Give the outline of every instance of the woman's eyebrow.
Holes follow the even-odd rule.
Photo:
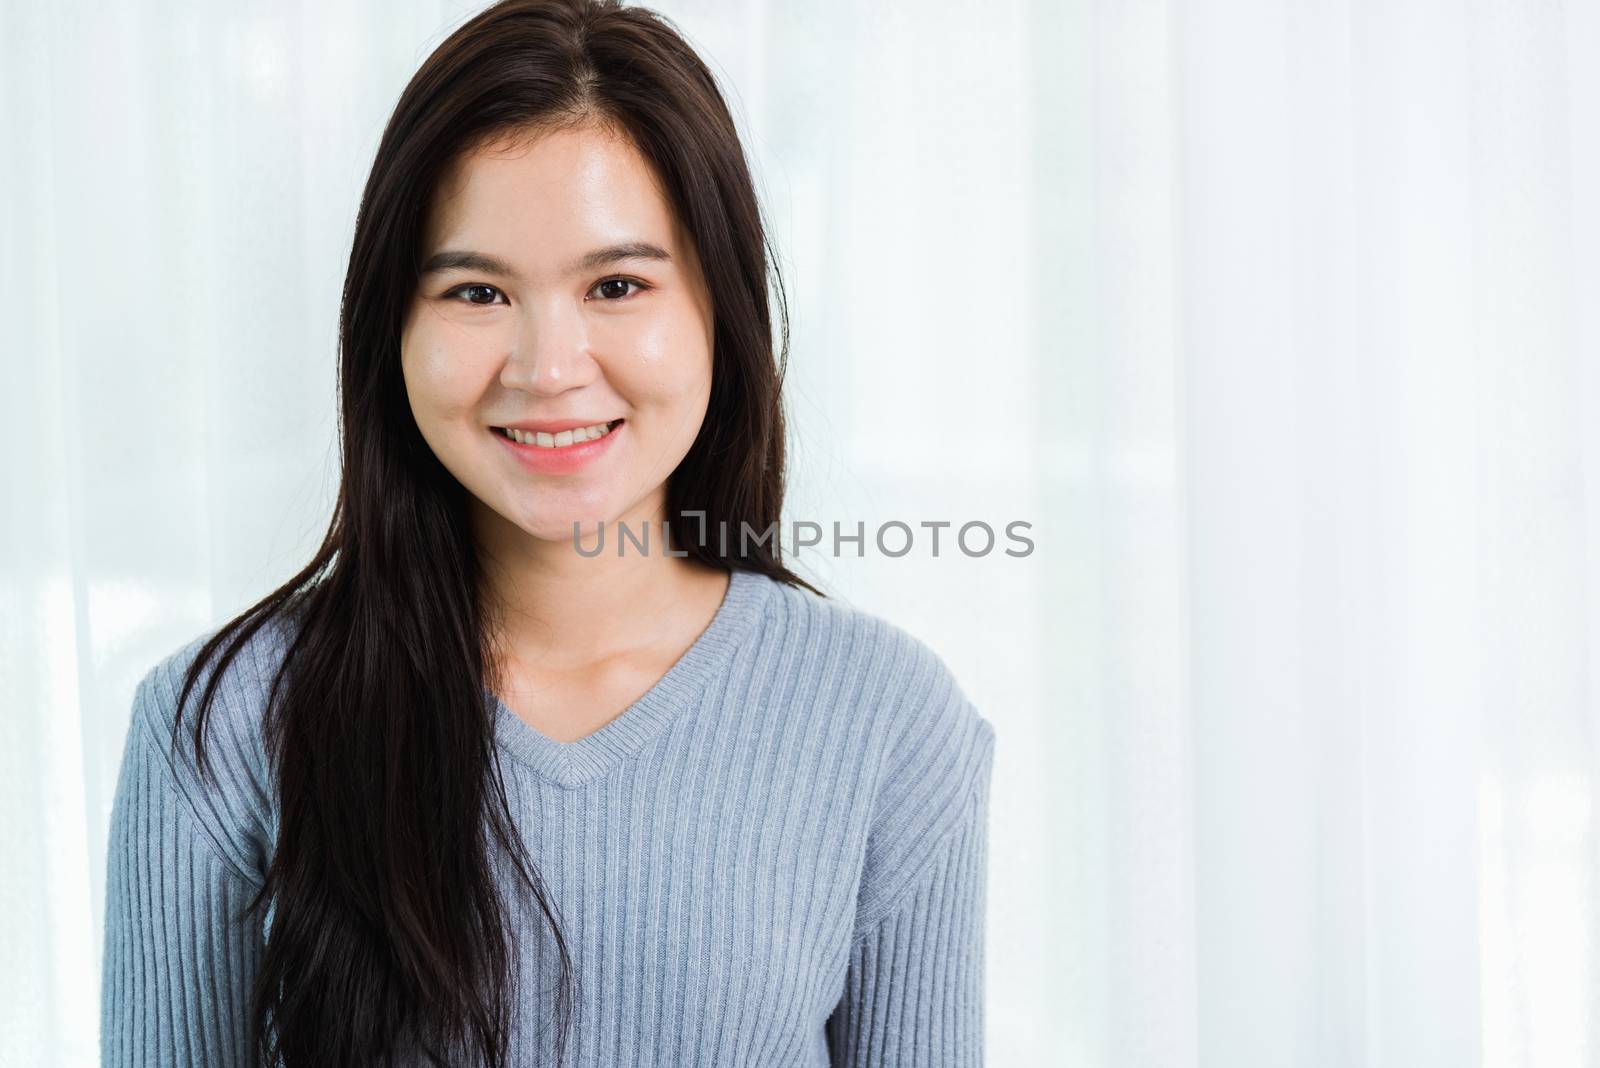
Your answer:
[[[644,259],[671,262],[671,255],[658,245],[647,241],[632,241],[592,250],[565,266],[564,271],[567,276],[588,272],[619,261],[631,259]],[[442,250],[432,255],[423,265],[420,273],[424,275],[451,270],[473,271],[493,274],[520,280],[518,273],[505,261],[490,254],[467,250]]]

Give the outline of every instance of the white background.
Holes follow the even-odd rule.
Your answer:
[[[796,558],[829,591],[899,623],[934,645],[997,731],[987,949],[989,1064],[1152,1068],[1572,1066],[1600,1064],[1600,599],[1600,7],[1589,3],[1243,2],[729,3],[662,3],[719,75],[745,137],[793,301],[791,519],[1032,522],[1032,557],[931,555]],[[360,187],[395,97],[426,54],[480,5],[411,1],[198,4],[5,1],[0,28],[0,845],[0,1063],[89,1066],[95,1058],[106,827],[134,682],[158,659],[278,585],[309,557],[325,528],[337,479],[334,362],[337,304]]]

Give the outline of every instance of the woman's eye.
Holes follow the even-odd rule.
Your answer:
[[[641,291],[650,288],[634,279],[619,277],[604,279],[597,284],[591,292],[601,291],[603,302],[618,303],[631,295],[626,289],[620,287],[633,286],[635,290]]]
[[[492,294],[499,294],[499,290],[494,287],[483,284],[465,284],[447,292],[446,297],[454,297],[458,294],[470,293],[474,291],[482,292],[486,291]],[[492,298],[487,301],[475,299],[468,297],[467,302],[475,305],[486,306],[495,303]]]
[[[640,291],[650,289],[648,285],[631,278],[615,277],[602,280],[589,292],[600,294],[602,302],[619,303]],[[464,298],[466,303],[478,306],[491,306],[497,303],[509,303],[504,300],[495,300],[496,296],[503,298],[504,294],[495,287],[480,283],[470,283],[456,287],[445,294],[446,299]],[[630,285],[634,292],[629,292]]]

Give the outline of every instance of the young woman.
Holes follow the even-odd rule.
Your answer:
[[[986,819],[994,735],[935,654],[895,625],[822,596],[785,567],[772,537],[783,499],[782,355],[774,355],[764,228],[734,124],[707,68],[662,18],[597,0],[510,0],[479,14],[441,45],[406,87],[378,148],[358,216],[341,313],[342,479],[331,528],[312,562],[269,597],[158,663],[138,687],[112,815],[102,1003],[103,1064],[746,1066],[979,1065],[982,1059]]]

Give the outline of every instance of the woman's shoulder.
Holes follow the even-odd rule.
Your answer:
[[[884,720],[886,737],[901,750],[908,735],[965,748],[988,745],[992,730],[943,656],[927,641],[885,615],[837,596],[821,596],[806,588],[771,580],[773,589],[766,614],[768,627],[762,644],[775,643],[791,652],[784,660],[792,670],[814,678],[820,673],[835,680],[832,696],[857,714],[870,711]]]
[[[824,722],[819,732],[853,738],[849,760],[862,762],[864,774],[848,776],[863,789],[863,864],[856,922],[858,937],[903,901],[961,826],[985,820],[997,735],[948,664],[931,643],[885,615],[837,597],[820,597],[805,588],[778,585],[767,611],[770,629],[761,645],[772,657],[770,639],[786,649],[776,660],[788,664],[790,674],[774,692],[809,695],[801,711]]]
[[[177,724],[178,703],[191,672],[195,675],[183,707],[184,723],[192,728],[197,721],[200,699],[215,678],[215,694],[206,720],[226,723],[231,730],[258,729],[268,691],[286,654],[291,626],[281,617],[273,616],[242,641],[224,666],[223,660],[234,640],[234,633],[208,650],[225,626],[214,626],[161,656],[147,671],[136,688],[136,708],[153,719],[150,725],[168,734]]]
[[[148,744],[168,780],[241,870],[258,871],[271,835],[273,793],[263,727],[268,692],[287,649],[288,623],[274,616],[247,638],[218,674],[218,669],[232,638],[216,646],[202,661],[202,654],[224,627],[212,627],[163,655],[148,669],[134,690],[128,744]],[[196,729],[201,726],[201,702],[213,678],[217,682],[202,725],[203,772],[196,751]],[[192,668],[197,669],[187,694],[184,689]]]

